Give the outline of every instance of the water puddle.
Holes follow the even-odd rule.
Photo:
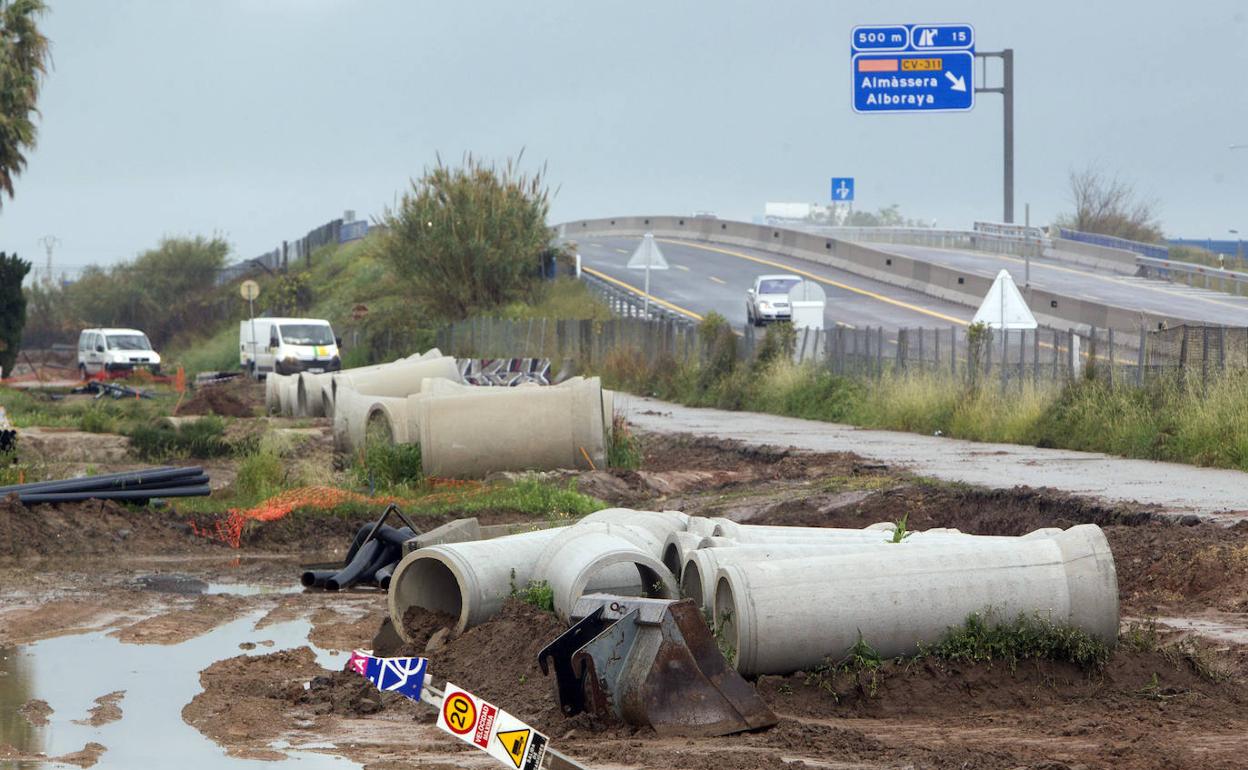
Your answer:
[[[1156,617],[1156,623],[1178,630],[1185,631],[1207,638],[1224,642],[1248,645],[1248,627],[1244,616],[1239,616],[1233,619],[1229,618],[1224,621],[1215,617]]]
[[[279,595],[300,593],[305,589],[298,583],[284,585],[209,582],[194,577],[178,574],[155,574],[141,576],[134,582],[144,590],[185,595],[234,595],[238,596]]]
[[[287,768],[347,769],[360,767],[342,758],[310,751],[288,751],[289,758],[277,762],[229,758],[221,747],[181,720],[181,710],[201,690],[198,672],[217,660],[240,654],[257,655],[307,645],[314,650],[319,664],[332,670],[342,668],[343,658],[312,646],[307,639],[311,624],[305,619],[276,623],[258,631],[253,628],[265,612],[256,612],[175,646],[125,644],[103,632],[57,637],[18,647],[0,647],[0,741],[27,755],[58,756],[81,750],[89,741],[107,746],[96,768],[164,767],[173,764],[188,768],[247,768],[253,770],[283,770]],[[97,727],[73,722],[84,718],[98,696],[123,689],[122,720]],[[18,711],[30,699],[44,699],[53,710],[47,725],[35,727]],[[0,767],[20,769],[62,766],[48,761],[0,761]],[[243,652],[239,643],[272,640],[274,644]],[[258,588],[229,584],[219,588]]]

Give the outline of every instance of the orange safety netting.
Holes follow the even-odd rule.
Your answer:
[[[243,509],[230,509],[225,517],[201,526],[192,520],[187,522],[194,534],[225,543],[234,548],[240,547],[243,530],[249,521],[268,522],[282,518],[294,511],[303,509],[330,510],[344,503],[353,502],[381,508],[392,503],[400,504],[412,501],[393,496],[371,496],[336,487],[322,486],[308,486],[285,491],[251,508]],[[430,479],[426,481],[433,488],[450,487],[451,491],[420,496],[420,503],[448,502],[463,494],[457,490],[479,488],[479,483],[454,480]]]

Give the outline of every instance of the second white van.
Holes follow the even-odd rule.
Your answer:
[[[271,372],[286,375],[304,371],[316,373],[340,370],[341,366],[338,341],[329,322],[323,319],[262,317],[240,322],[240,366],[253,377],[262,377]]]

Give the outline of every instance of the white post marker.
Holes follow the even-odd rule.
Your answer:
[[[650,270],[667,270],[669,267],[656,242],[652,233],[646,233],[638,247],[630,258],[627,264],[628,269],[645,269],[644,288],[644,304],[643,317],[649,318],[650,290]]]
[[[251,332],[253,377],[257,369],[256,362],[256,352],[257,348],[255,336],[254,315],[254,300],[260,292],[260,288],[257,282],[251,279],[243,281],[240,285],[240,295],[249,302],[249,315]]]
[[[972,324],[983,323],[990,328],[1008,330],[1024,329],[1035,330],[1038,325],[1026,302],[1009,272],[1003,268],[997,276],[972,320]]]
[[[445,688],[437,722],[439,728],[485,752],[513,770],[540,770],[547,748],[548,738],[508,713],[448,682]]]

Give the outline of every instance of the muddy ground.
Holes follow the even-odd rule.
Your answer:
[[[1049,662],[1018,664],[889,663],[869,674],[807,672],[758,680],[758,691],[782,720],[773,730],[713,739],[658,738],[653,731],[560,714],[551,681],[536,666],[536,652],[562,630],[554,617],[515,600],[490,622],[448,640],[437,617],[412,617],[420,643],[406,651],[429,656],[433,673],[496,703],[549,734],[555,747],[592,766],[625,768],[916,767],[948,768],[1243,767],[1248,735],[1248,530],[1162,518],[1139,506],[1103,505],[1041,489],[992,490],[928,483],[851,454],[809,455],[682,437],[646,436],[641,470],[580,474],[580,487],[611,503],[720,516],[756,523],[816,526],[862,526],[907,515],[910,528],[953,527],[977,534],[1021,534],[1040,527],[1095,522],[1105,529],[1116,558],[1126,642],[1100,672]],[[251,528],[238,551],[196,536],[176,508],[148,512],[98,502],[30,511],[10,500],[0,504],[0,651],[37,650],[60,639],[96,638],[172,655],[221,633],[229,641],[193,667],[194,681],[174,710],[229,767],[229,757],[280,761],[299,751],[338,755],[370,768],[489,767],[492,762],[436,730],[432,709],[377,690],[342,667],[351,648],[368,646],[387,611],[384,595],[368,589],[331,595],[297,590],[301,566],[340,559],[360,520],[302,514]],[[69,712],[42,699],[37,682],[17,704],[0,697],[0,761],[56,753],[61,764],[110,766],[110,754],[148,726],[128,723],[141,701],[123,686],[102,682]],[[58,748],[36,740],[46,722],[79,723],[76,746]],[[501,511],[489,521],[516,520]]]

